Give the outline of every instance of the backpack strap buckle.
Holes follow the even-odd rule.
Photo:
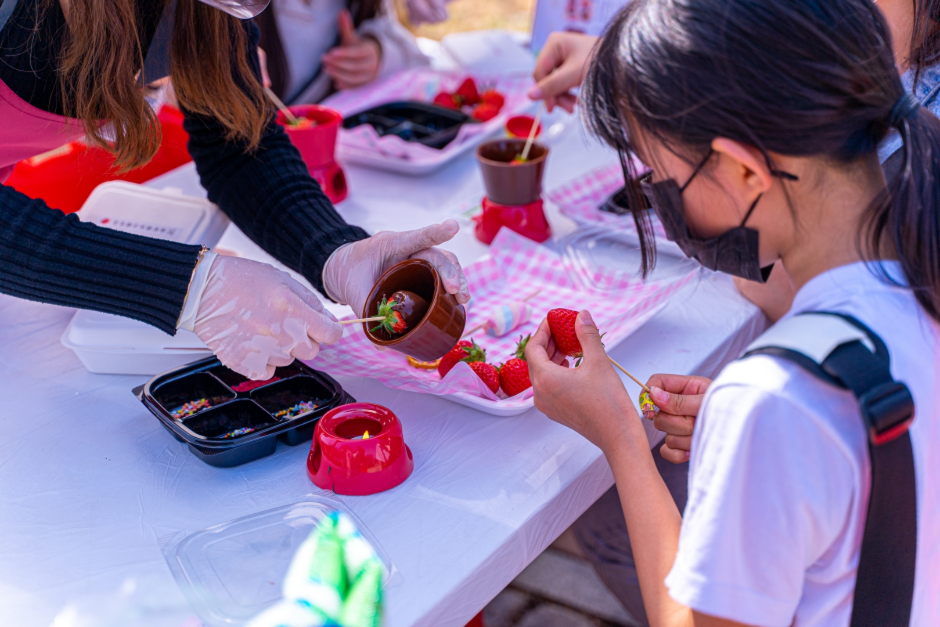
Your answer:
[[[870,442],[876,447],[888,443],[907,432],[914,416],[914,402],[911,394],[906,385],[895,381],[889,381],[877,385],[859,397],[861,411],[867,422]]]

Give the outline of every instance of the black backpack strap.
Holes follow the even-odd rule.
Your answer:
[[[829,312],[808,312],[782,320],[747,348],[742,358],[760,354],[775,356],[795,363],[834,386],[851,390],[858,400],[867,427],[872,471],[871,491],[854,594],[851,627],[907,626],[910,622],[916,558],[916,489],[913,454],[908,428],[914,416],[913,399],[907,386],[893,379],[890,372],[890,358],[886,345],[873,331],[851,316]]]

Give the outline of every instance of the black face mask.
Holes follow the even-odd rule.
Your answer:
[[[748,210],[740,226],[732,229],[716,237],[704,240],[696,238],[691,234],[686,221],[682,193],[704,166],[714,151],[710,151],[681,188],[671,179],[659,182],[640,181],[642,189],[663,225],[667,238],[676,243],[687,256],[696,260],[707,268],[762,283],[767,281],[773,266],[761,268],[759,258],[759,232],[744,226],[759,201],[760,195]],[[795,175],[772,170],[774,176],[791,180],[799,180]]]

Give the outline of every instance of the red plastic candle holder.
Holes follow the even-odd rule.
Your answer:
[[[294,128],[289,124],[283,112],[278,113],[277,121],[283,125],[290,139],[301,155],[311,176],[320,184],[328,198],[334,203],[340,202],[348,196],[348,188],[344,172],[335,160],[335,149],[338,131],[343,119],[340,113],[332,109],[318,105],[303,105],[288,108],[297,119],[306,119],[314,121],[317,125],[307,128]]]
[[[532,116],[527,115],[511,116],[506,123],[506,133],[510,138],[526,140],[528,137],[535,120]],[[542,128],[541,122],[537,127],[535,136],[536,138],[541,134]]]
[[[368,403],[355,403],[338,407],[328,412],[317,424],[307,464],[308,477],[320,488],[344,495],[368,495],[391,489],[406,480],[413,471],[414,464],[412,452],[404,442],[402,427],[396,415],[384,406]],[[368,439],[362,439],[367,430],[369,435]]]
[[[474,217],[475,225],[474,235],[483,243],[490,245],[503,226],[539,243],[546,241],[551,235],[551,230],[544,213],[544,207],[542,198],[525,205],[517,205],[511,206],[498,204],[484,197],[482,203],[482,213]]]

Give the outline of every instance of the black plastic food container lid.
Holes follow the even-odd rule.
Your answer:
[[[227,368],[214,356],[156,376],[132,391],[176,439],[187,444],[194,455],[209,465],[220,467],[232,467],[259,459],[274,453],[278,439],[291,446],[311,441],[316,423],[329,409],[356,401],[332,378],[298,361],[277,369],[271,381],[253,382]],[[297,406],[301,402],[312,402],[315,407]]]

